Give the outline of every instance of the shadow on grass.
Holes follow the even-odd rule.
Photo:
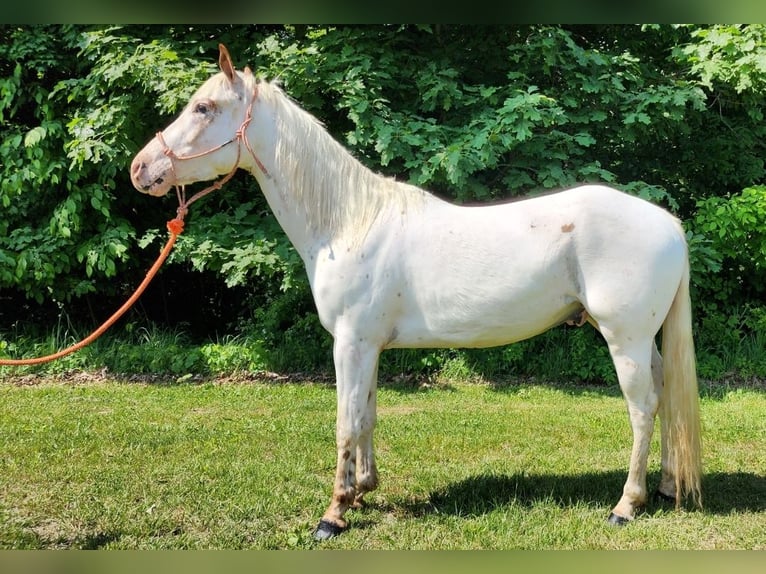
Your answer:
[[[426,500],[409,500],[392,504],[392,511],[403,511],[414,516],[422,516],[432,514],[448,514],[462,516],[483,515],[513,503],[531,507],[540,502],[554,502],[562,508],[580,503],[611,508],[619,499],[626,476],[623,471],[606,471],[575,475],[480,475],[468,478],[432,492]],[[722,515],[734,512],[763,512],[766,508],[766,477],[750,473],[710,473],[703,477],[703,496],[704,512]],[[650,514],[662,509],[673,509],[673,504],[650,498],[645,511]],[[649,488],[652,492],[659,480],[659,472],[648,475]]]
[[[4,548],[12,548],[22,550],[43,550],[62,549],[95,550],[103,549],[110,543],[118,541],[122,535],[114,532],[89,532],[78,534],[71,538],[64,536],[47,534],[26,529]]]

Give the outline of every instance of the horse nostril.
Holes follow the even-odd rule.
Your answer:
[[[146,164],[143,162],[138,161],[134,161],[131,167],[131,175],[135,178],[139,176],[142,171],[146,168]]]

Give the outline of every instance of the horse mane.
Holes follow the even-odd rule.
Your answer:
[[[282,193],[289,194],[291,201],[305,211],[308,225],[314,229],[328,232],[334,236],[342,235],[354,242],[362,239],[383,209],[395,209],[404,214],[409,209],[421,202],[426,193],[416,187],[373,172],[356,159],[337,141],[329,134],[321,122],[302,108],[283,92],[276,81],[269,82],[260,80],[258,84],[258,96],[274,108],[278,135],[275,157],[278,167],[276,171],[283,180],[278,183]]]

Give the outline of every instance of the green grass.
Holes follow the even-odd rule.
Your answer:
[[[251,549],[316,548],[310,533],[329,501],[334,469],[334,389],[330,384],[305,382],[209,381],[196,384],[135,383],[84,375],[58,379],[6,377],[0,384],[0,549],[98,548],[119,549],[210,548]],[[629,456],[630,434],[624,404],[615,387],[440,382],[433,385],[388,382],[380,387],[376,446],[382,486],[369,495],[368,507],[347,513],[353,528],[321,548],[388,549],[766,549],[766,398],[762,389],[707,388],[703,393],[705,510],[676,510],[652,501],[636,521],[623,528],[608,527],[605,519],[620,494]],[[659,447],[656,435],[650,460],[650,489],[657,484],[659,469]]]

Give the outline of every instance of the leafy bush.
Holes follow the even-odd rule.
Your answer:
[[[233,25],[185,26],[20,26],[0,25],[0,260],[0,327],[9,353],[14,324],[34,316],[44,334],[66,314],[77,325],[69,331],[85,331],[121,303],[150,265],[174,206],[133,192],[127,173],[131,158],[186,102],[194,89],[215,70],[218,41],[226,43],[239,68],[248,63],[262,77],[274,78],[359,159],[374,170],[416,183],[452,201],[468,203],[507,199],[587,181],[604,181],[669,208],[685,221],[690,245],[697,335],[703,350],[700,363],[710,374],[737,367],[736,353],[748,353],[747,369],[761,368],[752,352],[765,330],[757,318],[763,297],[763,262],[766,255],[763,142],[766,137],[763,97],[766,26],[517,25],[513,26],[249,26]],[[219,306],[227,331],[207,332],[207,341],[162,341],[173,352],[163,352],[149,340],[135,342],[135,332],[119,334],[128,341],[121,352],[106,349],[108,368],[207,372],[225,368],[330,369],[332,344],[316,318],[303,266],[248,174],[238,174],[225,188],[196,205],[171,260],[173,277],[205,273],[208,300],[223,300],[234,290],[247,288],[246,306]],[[385,354],[380,367],[431,373],[447,367],[456,372],[558,372],[563,377],[609,380],[611,368],[602,340],[588,330],[561,330],[505,349],[481,351],[406,351]],[[193,324],[195,332],[206,331],[205,315],[190,308],[179,322],[170,323],[160,287],[129,320],[151,331],[157,323],[173,336]],[[240,355],[214,342],[228,335],[247,342]]]
[[[206,371],[211,373],[254,372],[263,371],[265,367],[264,357],[266,353],[259,341],[241,341],[236,338],[229,338],[222,342],[205,344],[200,347],[200,352],[205,361]]]
[[[754,186],[743,189],[741,193],[726,197],[711,197],[699,202],[698,210],[693,222],[693,227],[709,239],[709,249],[720,258],[720,269],[716,276],[704,276],[704,285],[699,285],[707,300],[715,301],[721,306],[729,306],[753,299],[760,299],[766,291],[766,186]]]

